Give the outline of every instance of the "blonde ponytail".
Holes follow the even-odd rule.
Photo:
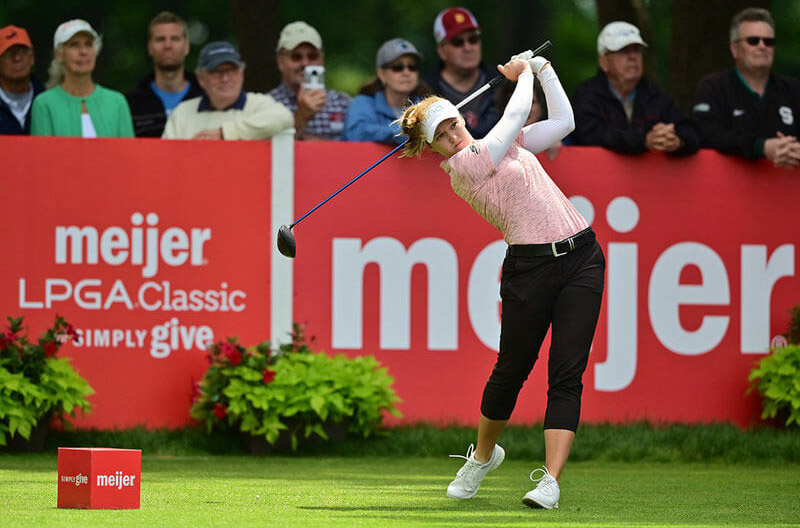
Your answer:
[[[402,133],[408,137],[408,141],[403,150],[401,157],[419,156],[427,145],[422,129],[422,122],[429,107],[443,98],[435,96],[429,96],[418,103],[406,108],[402,116],[394,122],[400,124]]]

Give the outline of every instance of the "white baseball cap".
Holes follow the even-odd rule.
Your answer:
[[[83,32],[89,33],[94,39],[98,39],[98,34],[87,21],[80,19],[73,19],[59,25],[54,36],[54,49],[56,49],[78,33]]]
[[[635,26],[627,22],[619,21],[615,21],[606,25],[601,31],[597,40],[597,49],[599,55],[604,55],[609,52],[615,52],[620,50],[631,44],[637,44],[648,47],[641,37],[639,29]]]
[[[318,49],[322,49],[323,45],[321,37],[318,31],[304,21],[298,21],[287,24],[281,31],[277,45],[277,51],[285,50],[290,51],[303,43],[307,43]]]
[[[422,130],[426,140],[429,144],[433,141],[438,125],[447,119],[461,117],[458,109],[449,101],[445,99],[440,99],[431,105],[428,109],[422,122]]]

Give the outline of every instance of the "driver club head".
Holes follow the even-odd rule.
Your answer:
[[[290,226],[286,225],[282,225],[278,230],[277,239],[277,247],[281,254],[289,258],[295,258],[296,254],[296,244],[294,235]]]

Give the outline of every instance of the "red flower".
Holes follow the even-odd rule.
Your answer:
[[[241,363],[242,355],[240,351],[235,348],[231,348],[233,349],[229,351],[225,354],[229,360],[231,365],[235,366]]]
[[[9,344],[14,344],[16,341],[17,337],[13,331],[10,330],[6,332],[4,336],[8,343]]]
[[[263,384],[267,384],[273,381],[275,377],[275,372],[269,369],[270,368],[265,368],[263,372]]]
[[[75,328],[70,324],[68,324],[66,328],[66,333],[71,337],[73,341],[77,341],[79,337],[79,335]]]
[[[232,366],[236,366],[241,362],[242,356],[241,352],[237,348],[236,346],[229,342],[227,343],[222,343],[219,348],[220,348],[220,353],[226,357],[227,357]]]
[[[195,403],[199,401],[203,394],[202,386],[200,382],[196,382],[193,384],[192,403]]]
[[[220,403],[219,403],[215,406],[213,411],[218,420],[222,420],[226,415],[227,417],[227,408],[224,404]]]
[[[44,343],[43,347],[44,351],[46,357],[52,357],[56,355],[58,348],[54,341],[49,341]]]

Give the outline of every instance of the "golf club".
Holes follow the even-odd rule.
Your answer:
[[[296,242],[292,229],[309,215],[328,202],[374,168],[405,146],[408,140],[406,140],[352,179],[332,194],[311,209],[290,225],[281,225],[277,234],[277,247],[281,254],[290,258],[295,258],[296,254]],[[461,108],[494,86],[502,82],[505,77],[502,75],[498,75],[480,88],[455,105],[457,109]],[[552,47],[552,42],[547,40],[534,50],[523,52],[527,57],[528,53],[532,57],[539,55]]]

